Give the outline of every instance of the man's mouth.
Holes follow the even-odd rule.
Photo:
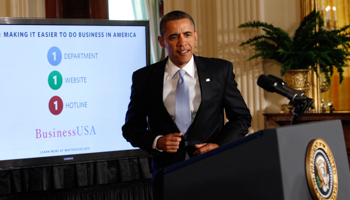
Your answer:
[[[179,51],[180,54],[184,54],[188,52],[190,50],[182,50],[184,51]]]

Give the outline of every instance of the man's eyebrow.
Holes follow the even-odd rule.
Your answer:
[[[172,37],[180,35],[177,33],[175,33],[170,35],[167,37]]]
[[[180,34],[178,33],[174,33],[168,36],[169,38],[172,37],[176,37]],[[194,33],[191,31],[186,31],[182,33],[185,34],[186,34],[186,35]]]

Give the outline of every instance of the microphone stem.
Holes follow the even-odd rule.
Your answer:
[[[299,123],[300,115],[302,111],[301,108],[300,104],[296,104],[294,109],[294,113],[292,118],[291,123],[290,125],[297,124]]]

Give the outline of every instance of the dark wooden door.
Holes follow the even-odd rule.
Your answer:
[[[108,19],[108,0],[45,0],[46,14],[46,18],[81,18],[102,19]]]

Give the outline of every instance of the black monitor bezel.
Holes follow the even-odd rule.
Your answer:
[[[85,162],[92,162],[108,160],[122,158],[131,157],[148,156],[148,153],[140,149],[132,149],[126,150],[93,153],[83,154],[72,154],[63,156],[59,156],[41,157],[21,159],[5,160],[0,160],[0,170],[8,170],[22,168],[28,168],[42,166],[46,166],[68,164],[80,163]],[[23,18],[0,18],[0,25],[58,25],[93,26],[145,26],[146,44],[146,64],[149,65],[150,63],[150,44],[149,21],[145,20],[140,21],[118,20],[96,19],[45,19]]]

